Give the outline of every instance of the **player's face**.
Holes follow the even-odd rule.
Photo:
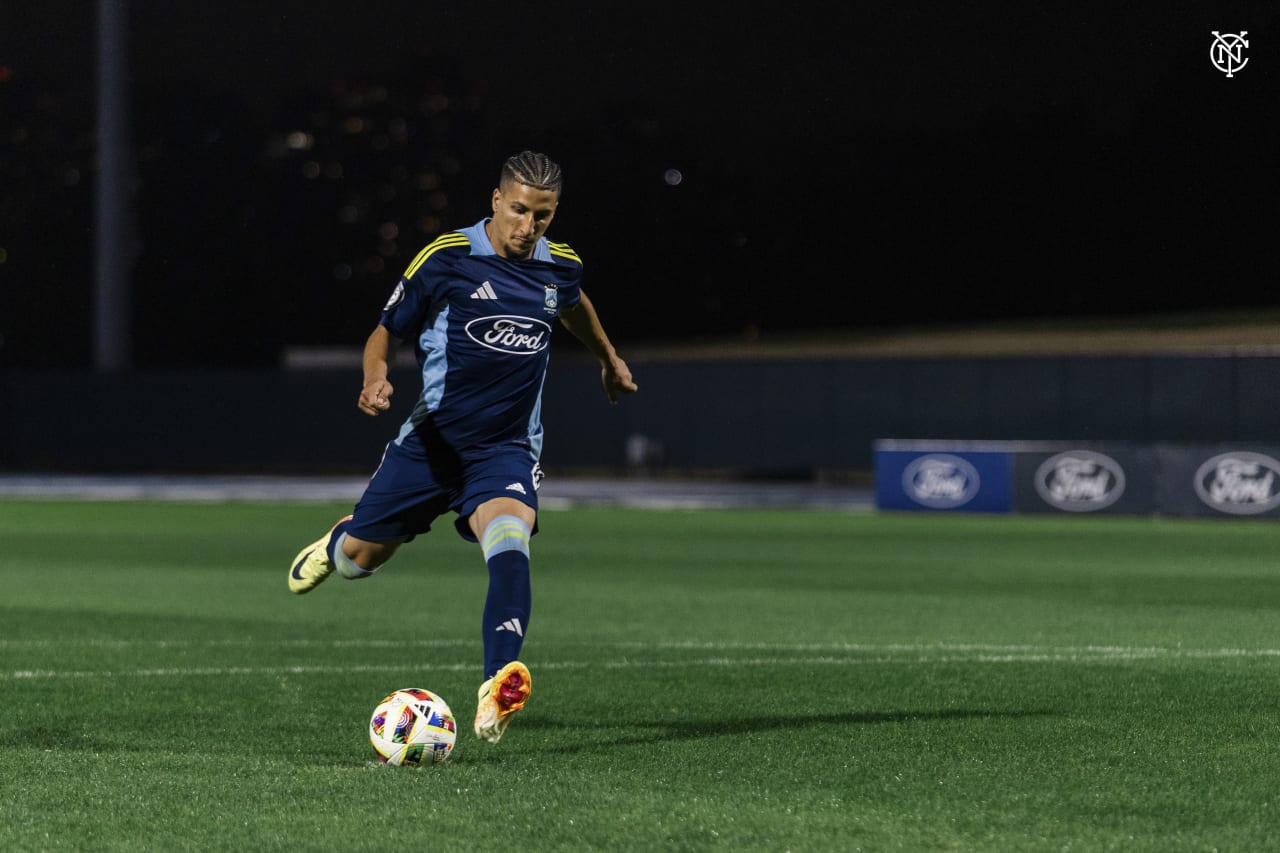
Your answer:
[[[545,233],[553,218],[559,199],[559,192],[537,189],[515,181],[494,190],[492,200],[493,216],[487,232],[495,249],[502,256],[515,259],[522,259],[531,256],[537,242]]]

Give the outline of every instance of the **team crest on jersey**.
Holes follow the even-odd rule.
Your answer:
[[[383,311],[389,311],[403,300],[404,296],[404,282],[402,279],[397,285],[384,307]]]
[[[515,355],[532,355],[542,351],[548,346],[552,327],[540,320],[516,315],[499,315],[473,319],[465,325],[466,334],[475,342],[489,349]]]
[[[549,285],[545,287],[544,309],[547,313],[553,315],[557,312],[558,306],[558,289],[556,285]]]

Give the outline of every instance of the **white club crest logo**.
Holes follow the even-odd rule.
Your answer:
[[[1235,73],[1244,68],[1248,61],[1243,51],[1249,47],[1249,42],[1245,37],[1248,31],[1242,31],[1238,34],[1221,34],[1217,31],[1211,31],[1215,39],[1210,48],[1210,59],[1214,66],[1229,78],[1233,77]]]
[[[402,279],[397,285],[384,307],[383,311],[389,311],[397,305],[403,300],[405,295],[404,280]]]

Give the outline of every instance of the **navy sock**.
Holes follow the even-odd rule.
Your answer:
[[[500,516],[486,527],[482,541],[489,573],[489,584],[484,608],[482,625],[485,661],[485,678],[490,677],[508,663],[518,659],[528,627],[531,610],[530,560],[528,547],[530,528],[515,516]]]
[[[336,565],[337,561],[335,558],[336,548],[352,519],[348,518],[338,523],[332,530],[326,547],[326,551],[330,561]]]

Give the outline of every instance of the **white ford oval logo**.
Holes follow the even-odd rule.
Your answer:
[[[979,491],[980,479],[978,472],[972,464],[962,458],[948,454],[931,454],[916,459],[907,465],[902,476],[903,489],[911,499],[929,508],[946,509],[959,507],[973,499]]]
[[[1239,515],[1248,515],[1264,513],[1280,505],[1280,462],[1267,455],[1253,452],[1240,451],[1225,453],[1212,457],[1202,464],[1195,475],[1194,486],[1197,494],[1206,505],[1223,512]]]
[[[1116,460],[1103,454],[1085,450],[1072,450],[1055,455],[1040,465],[1035,475],[1035,488],[1042,499],[1051,506],[1070,512],[1089,512],[1103,509],[1115,503],[1124,493],[1126,482],[1124,470]]]
[[[471,339],[482,346],[496,351],[517,355],[532,355],[542,351],[549,345],[551,327],[543,321],[516,315],[499,315],[474,319],[466,324],[465,331]]]

